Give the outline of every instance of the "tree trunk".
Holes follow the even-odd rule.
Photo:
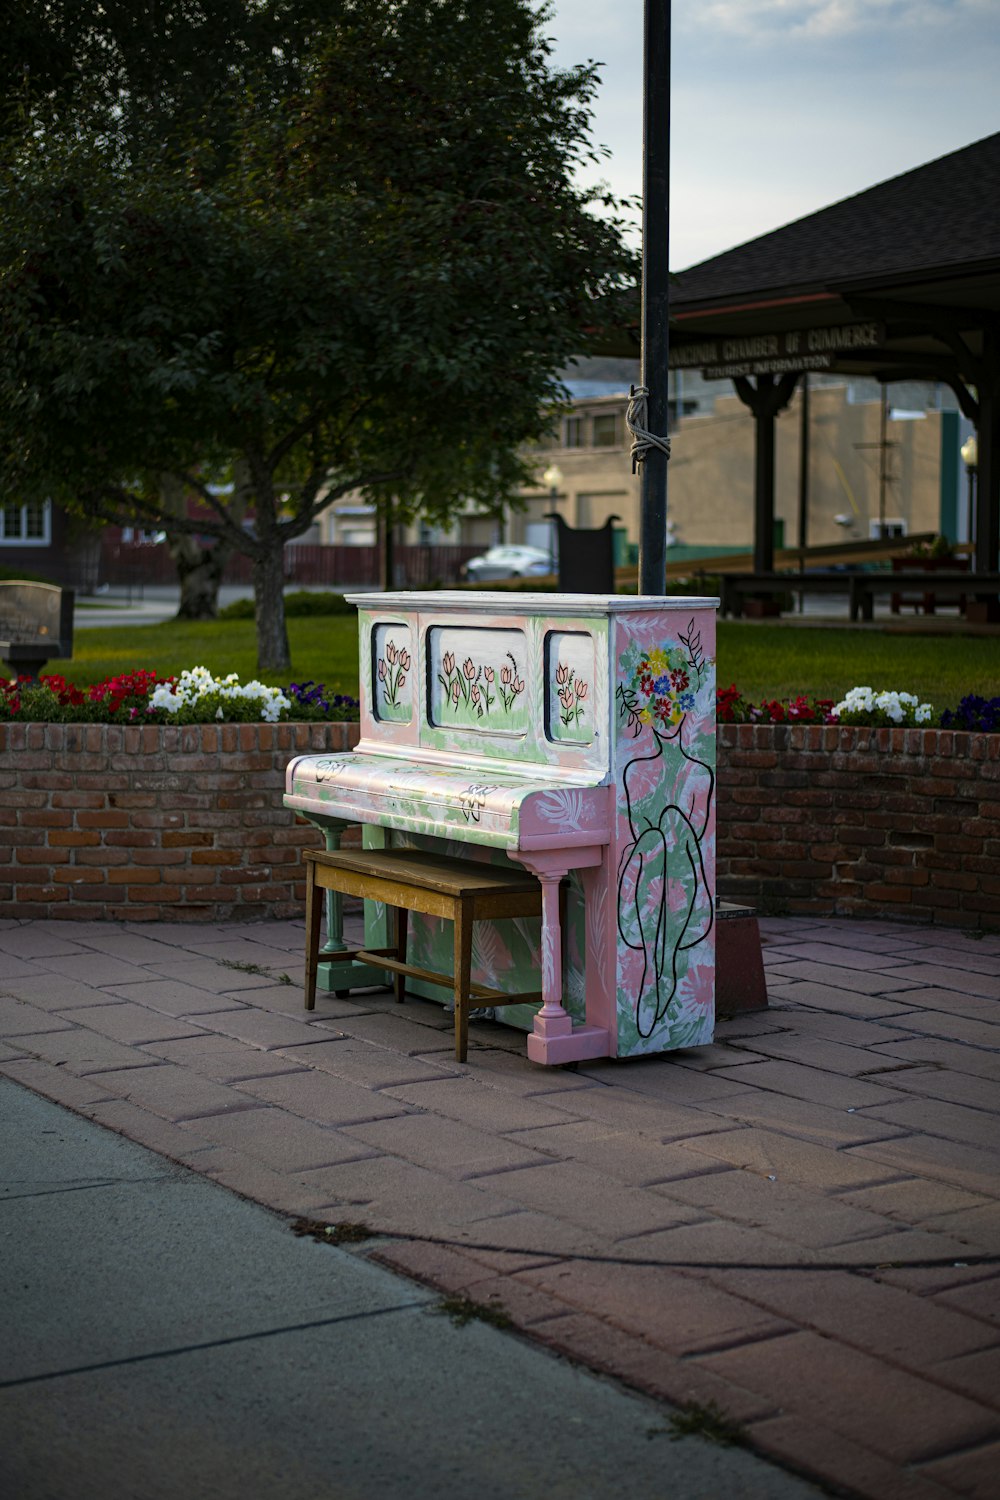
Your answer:
[[[204,546],[191,535],[168,537],[167,547],[177,571],[180,584],[181,596],[176,618],[200,620],[213,619],[218,616],[218,594],[224,569],[232,550],[228,544],[221,540],[211,547]]]
[[[284,570],[283,547],[280,543],[254,557],[253,576],[259,672],[286,673],[291,669],[291,658],[284,611]]]
[[[383,591],[393,591],[395,584],[395,540],[394,507],[390,499],[379,505],[377,524],[377,533],[379,540],[379,564],[380,586]]]
[[[200,620],[216,618],[218,613],[218,593],[225,564],[232,551],[231,545],[220,540],[215,546],[204,546],[195,536],[184,533],[170,533],[169,520],[170,515],[185,516],[187,493],[183,482],[174,474],[164,473],[160,477],[160,493],[167,530],[167,546],[169,554],[176,568],[180,585],[180,601],[176,618]]]

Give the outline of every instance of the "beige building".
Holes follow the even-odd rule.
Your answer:
[[[866,381],[864,389],[846,383],[814,385],[809,394],[807,542],[816,545],[893,533],[936,531],[941,528],[944,424],[957,418],[929,403],[937,398],[935,387],[906,388],[907,409],[893,403],[893,387],[888,388],[884,419],[881,399]],[[527,509],[508,518],[507,541],[538,541],[545,512],[556,511],[573,527],[597,527],[616,514],[633,544],[639,537],[639,477],[632,473],[629,436],[625,424],[625,395],[577,399],[551,445],[536,450],[540,487],[526,493]],[[668,485],[668,527],[674,544],[739,549],[753,546],[754,420],[735,394],[721,394],[697,414],[681,416],[673,432]],[[776,422],[776,515],[779,545],[797,545],[802,431],[802,393],[800,389]]]
[[[888,386],[884,397],[875,382],[812,378],[809,394],[807,543],[819,545],[893,534],[947,530],[958,540],[966,535],[957,456],[960,420],[954,410],[941,410],[939,388],[927,385]],[[552,530],[545,513],[556,512],[572,527],[597,528],[616,515],[631,545],[639,541],[640,477],[632,472],[625,394],[578,395],[558,423],[551,442],[533,449],[539,485],[523,493],[524,510],[511,509],[503,520],[472,513],[462,516],[449,536],[418,525],[407,529],[406,542],[459,542],[485,548],[500,540],[550,547]],[[753,547],[754,420],[727,382],[693,382],[688,374],[674,404],[683,411],[673,431],[668,484],[668,528],[672,545],[736,551]],[[798,546],[803,395],[800,387],[776,423],[776,516],[778,545]],[[375,511],[356,496],[345,496],[320,517],[320,541],[329,544],[375,543]]]

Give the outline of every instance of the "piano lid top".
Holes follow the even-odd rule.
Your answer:
[[[453,611],[506,615],[585,616],[690,610],[704,608],[716,609],[720,601],[717,596],[641,596],[594,594],[548,593],[471,590],[398,591],[379,593],[350,593],[345,595],[346,601],[366,610],[403,609],[414,611]]]

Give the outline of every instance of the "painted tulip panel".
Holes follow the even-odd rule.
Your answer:
[[[529,722],[529,694],[527,690],[527,647],[523,631],[505,629],[432,627],[428,632],[430,691],[430,723],[441,728],[456,727],[486,730],[493,733],[524,736]]]
[[[550,631],[546,638],[546,722],[548,739],[558,743],[588,744],[594,739],[597,698],[594,690],[596,674],[595,642],[592,634],[576,631]]]
[[[381,622],[375,626],[371,635],[373,659],[372,679],[374,688],[374,712],[377,720],[398,723],[409,723],[413,716],[413,691],[416,678],[415,652],[409,624]]]
[[[667,634],[664,617],[637,615],[617,621],[616,747],[617,817],[617,999],[619,1056],[708,1044],[714,1028],[714,868],[715,676],[709,618],[668,617],[678,633]]]

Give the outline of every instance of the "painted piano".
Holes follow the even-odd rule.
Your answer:
[[[287,765],[285,805],[315,824],[334,849],[348,825],[361,824],[367,847],[416,847],[526,865],[543,883],[542,917],[476,924],[473,953],[473,981],[513,993],[541,987],[543,1006],[504,1009],[503,1020],[528,1030],[527,1053],[538,1064],[638,1055],[709,1043],[714,1030],[715,599],[483,592],[404,592],[348,596],[359,612],[361,739],[352,753],[300,756]],[[413,916],[409,960],[429,970],[451,972],[451,939],[440,920]],[[329,991],[349,987],[338,897],[330,892],[319,982]],[[366,902],[366,947],[386,945],[385,910]]]

